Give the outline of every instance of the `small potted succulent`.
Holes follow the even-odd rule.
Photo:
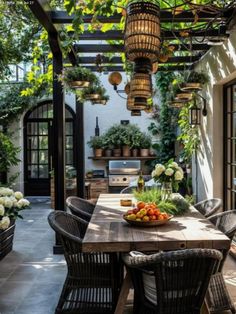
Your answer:
[[[143,157],[148,157],[149,155],[149,153],[151,145],[151,138],[148,134],[144,133],[143,132],[140,142],[140,156]]]
[[[93,148],[94,152],[94,156],[97,157],[102,157],[103,153],[104,143],[104,136],[94,136],[92,137],[91,138],[89,142],[88,140],[87,144],[89,145],[89,147]]]
[[[76,66],[75,67],[69,68],[64,71],[63,80],[67,86],[68,85],[71,88],[82,88],[90,86],[91,83],[94,83],[98,81],[98,80],[95,74],[93,73],[88,69],[82,67]]]

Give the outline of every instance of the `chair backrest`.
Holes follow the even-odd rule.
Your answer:
[[[219,213],[215,215],[210,217],[209,220],[222,232],[228,237],[232,240],[236,232],[236,210],[229,210],[222,213]]]
[[[72,213],[74,215],[81,218],[86,221],[89,222],[91,218],[95,205],[92,204],[80,198],[73,196],[71,196],[66,199],[66,204]]]
[[[65,212],[61,211],[54,211],[49,214],[48,219],[49,224],[54,231],[60,236],[65,253],[73,254],[81,250],[81,244],[87,228],[88,223],[80,218]]]
[[[157,314],[188,314],[199,313],[206,293],[211,275],[216,270],[222,255],[219,251],[208,249],[188,249],[179,251],[165,252],[149,255],[132,256],[126,255],[124,259],[125,264],[129,267],[131,274],[135,292],[135,298],[141,304],[145,304],[149,301],[154,308],[158,309]]]
[[[95,210],[95,205],[84,199],[76,196],[71,196],[67,198],[66,201],[67,206],[73,205],[72,206],[80,209],[81,210],[90,214],[93,214],[94,208]]]
[[[221,210],[222,206],[222,200],[218,198],[213,198],[211,199],[207,199],[200,202],[194,205],[195,208],[202,214],[207,218],[212,215],[216,213]]]

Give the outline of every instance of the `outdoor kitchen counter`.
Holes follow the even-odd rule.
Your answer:
[[[87,229],[82,246],[83,252],[128,252],[132,250],[149,251],[168,250],[172,250],[188,248],[204,248],[229,249],[230,241],[223,233],[218,230],[203,216],[193,207],[185,215],[176,217],[172,219],[165,225],[148,228],[136,227],[129,225],[123,218],[123,214],[132,207],[126,207],[120,206],[120,199],[124,199],[129,198],[134,200],[133,196],[129,194],[101,194],[99,198],[92,217]]]

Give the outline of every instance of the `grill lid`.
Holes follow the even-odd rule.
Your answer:
[[[141,168],[141,161],[139,160],[110,160],[109,163],[109,174],[138,174]]]

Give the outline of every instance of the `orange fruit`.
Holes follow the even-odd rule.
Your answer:
[[[144,203],[146,202],[140,201],[137,203],[137,208],[140,209],[144,208],[146,204]]]
[[[145,222],[149,221],[149,217],[146,215],[142,217],[142,221],[146,221]]]

